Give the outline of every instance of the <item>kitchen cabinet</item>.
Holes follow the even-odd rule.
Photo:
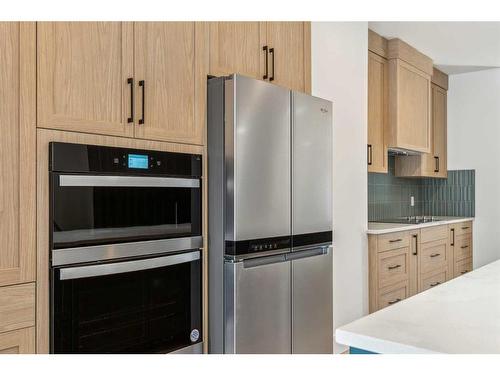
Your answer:
[[[388,97],[389,105],[388,130],[388,148],[425,153],[431,152],[431,88],[432,60],[399,39],[392,39],[388,41],[389,91]]]
[[[370,313],[391,305],[411,296],[443,283],[472,270],[472,220],[448,225],[446,224],[405,231],[382,234],[368,234],[369,264],[369,309]]]
[[[132,137],[134,131],[133,124],[129,122],[131,103],[130,90],[132,90],[127,79],[133,77],[133,55],[134,51],[133,40],[133,24],[129,22],[38,22],[37,27],[37,119],[39,127],[64,130]]]
[[[418,155],[404,156],[396,156],[395,172],[396,176],[407,177],[426,177],[447,178],[447,96],[448,78],[445,74],[434,68],[433,81],[431,88],[431,96],[432,100],[431,113],[431,152]],[[439,85],[434,83],[434,77],[439,77],[436,81]]]
[[[206,100],[206,79],[208,71],[208,31],[205,23],[185,22],[43,22],[38,24],[38,38],[37,42],[38,88],[37,102],[38,126],[44,128],[193,144],[203,144]]]
[[[206,79],[207,73],[205,68],[206,50],[204,23],[191,22],[142,22],[134,24],[134,61],[135,65],[134,74],[136,87],[135,92],[135,138],[194,144],[203,144],[204,136],[206,89]]]
[[[31,354],[35,353],[35,330],[33,326],[29,328],[21,329],[8,332],[0,334],[0,354]]]
[[[217,76],[237,73],[264,80],[301,92],[310,92],[310,77],[311,73],[310,62],[311,55],[310,48],[310,22],[217,22],[210,25],[210,74]]]
[[[28,283],[26,284],[22,284],[0,287],[0,333],[23,328],[35,326],[35,283]]]
[[[388,103],[387,99],[388,77],[388,65],[387,60],[371,51],[368,54],[368,140],[367,153],[368,172],[388,173],[388,155],[386,141],[387,115]]]
[[[0,286],[23,283],[35,280],[36,247],[35,242],[35,183],[36,153],[35,60],[35,37],[36,29],[34,23],[0,22],[0,57],[2,68],[0,72],[0,103],[0,127],[2,133],[0,137],[0,236],[2,243],[0,254]],[[0,309],[5,308],[0,301]],[[0,317],[0,327],[3,322]]]

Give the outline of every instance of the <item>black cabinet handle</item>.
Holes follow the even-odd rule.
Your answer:
[[[465,230],[470,228],[467,226],[463,227],[460,229]]]
[[[388,301],[388,304],[391,305],[401,301],[401,299],[399,298],[396,299],[391,301]]]
[[[441,255],[439,254],[441,253],[433,253],[435,254],[431,254],[430,257],[433,258]]]
[[[464,274],[468,272],[468,270],[465,270],[461,271],[461,274]]]
[[[369,144],[367,146],[367,161],[368,165],[372,165],[372,146],[373,145]]]
[[[271,55],[271,60],[272,74],[269,79],[269,81],[273,81],[275,78],[275,55],[274,48],[270,48],[269,51],[269,52]]]
[[[396,269],[402,266],[399,264],[392,266],[388,266],[388,269],[391,270]]]
[[[451,246],[454,246],[455,244],[455,229],[453,228],[451,229],[452,235],[452,241]]]
[[[130,116],[127,120],[128,123],[132,123],[134,120],[134,87],[133,78],[128,78],[126,83],[130,85]]]
[[[414,234],[413,237],[415,240],[415,252],[414,250],[413,255],[418,255],[418,234]]]
[[[439,172],[439,157],[437,156],[434,157],[435,161],[435,168],[434,172]]]
[[[139,86],[142,87],[142,115],[140,119],[139,120],[139,124],[144,124],[145,120],[145,82],[144,80],[140,80],[139,82]]]
[[[465,249],[468,248],[468,245],[463,245],[465,246],[461,246],[461,249]]]
[[[392,243],[401,242],[402,240],[400,237],[399,239],[389,240],[389,243]]]
[[[265,54],[265,75],[264,73],[263,78],[264,80],[268,79],[268,46],[266,45],[267,46],[263,46],[263,50]]]
[[[431,287],[432,287],[436,286],[440,284],[440,282],[433,282],[435,283],[431,283],[430,286]]]

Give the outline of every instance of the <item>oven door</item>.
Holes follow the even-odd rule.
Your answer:
[[[51,240],[53,249],[142,241],[160,239],[195,237],[201,235],[201,183],[199,178],[186,178],[139,176],[69,174],[51,173]]]
[[[52,268],[51,276],[51,353],[165,353],[189,347],[201,347],[202,338],[201,297],[201,267],[200,250],[159,257],[71,267]]]

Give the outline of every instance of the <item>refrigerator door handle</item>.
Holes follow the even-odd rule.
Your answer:
[[[251,268],[260,266],[273,264],[277,263],[286,262],[287,260],[284,254],[279,254],[281,255],[265,256],[266,257],[252,258],[243,260],[243,267],[246,268]]]
[[[331,247],[332,246],[328,245],[326,246],[322,246],[303,250],[287,254],[286,255],[286,259],[289,260],[293,260],[313,257],[315,256],[328,255]]]

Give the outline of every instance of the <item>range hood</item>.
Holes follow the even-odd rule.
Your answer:
[[[390,147],[389,146],[388,151],[389,156],[407,156],[416,155],[420,155],[423,153],[413,150],[404,149],[402,148]]]

